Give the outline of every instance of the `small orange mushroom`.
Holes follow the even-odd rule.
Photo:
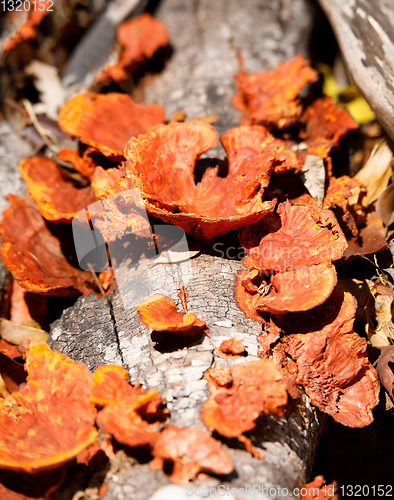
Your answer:
[[[19,28],[6,38],[3,45],[3,51],[4,53],[14,49],[18,45],[23,42],[35,38],[36,34],[35,29],[41,22],[43,18],[53,10],[53,0],[41,0],[39,4],[39,8],[35,9],[35,3],[33,7],[29,12],[27,20],[21,24]]]
[[[305,130],[301,131],[300,137],[305,140],[307,144],[309,153],[319,156],[323,158],[327,157],[332,147],[336,146],[341,138],[351,131],[358,128],[357,122],[353,119],[345,108],[339,109],[331,97],[326,96],[324,98],[315,100],[311,105],[307,107],[302,116],[300,122],[305,124]]]
[[[288,202],[279,205],[278,211],[282,225],[278,228],[277,222],[272,216],[261,220],[255,227],[251,226],[240,231],[240,241],[248,255],[241,262],[246,267],[252,269],[251,273],[240,272],[236,287],[236,299],[239,306],[247,316],[259,320],[258,314],[265,311],[277,314],[311,309],[323,303],[331,294],[337,282],[336,271],[330,260],[339,259],[347,246],[346,240],[331,210],[322,210],[314,205],[300,206],[293,206]]]
[[[278,416],[283,416],[287,403],[287,394],[286,385],[281,370],[272,360],[263,359],[261,360],[238,364],[231,369],[227,368],[227,377],[223,377],[223,367],[214,368],[207,371],[204,377],[207,381],[211,392],[209,399],[203,404],[201,419],[210,430],[215,430],[222,435],[230,438],[235,437],[240,438],[243,433],[254,428],[256,419],[262,414],[272,413]]]
[[[215,351],[218,356],[222,358],[228,359],[237,358],[244,355],[245,351],[245,347],[242,340],[237,340],[233,338],[229,338],[231,339],[224,340],[220,345]]]
[[[57,156],[59,159],[69,163],[82,175],[88,179],[91,180],[92,177],[96,168],[96,164],[89,155],[89,147],[81,157],[76,149],[63,148],[58,152]]]
[[[146,238],[150,240],[152,237],[152,229],[146,213],[143,201],[137,189],[130,189],[130,185],[128,181],[124,176],[122,170],[117,168],[112,168],[105,170],[101,167],[97,167],[92,178],[92,187],[96,195],[100,202],[89,207],[89,215],[90,221],[87,220],[85,211],[83,211],[74,218],[74,223],[89,230],[91,222],[94,228],[98,229],[106,242],[111,242],[123,237],[126,234],[132,233],[141,238]]]
[[[339,423],[353,427],[360,427],[370,424],[373,420],[372,409],[379,401],[379,384],[377,373],[368,360],[366,340],[358,336],[353,330],[356,306],[356,300],[351,294],[343,292],[337,287],[325,303],[311,311],[284,315],[275,319],[286,333],[299,330],[303,333],[290,334],[286,338],[286,350],[296,362],[298,370],[297,383],[303,385],[313,404],[330,415]]]
[[[255,310],[257,313],[267,311],[274,314],[280,314],[285,312],[300,311],[308,310],[321,304],[330,296],[337,282],[336,270],[334,266],[327,263],[316,264],[316,265],[300,267],[290,271],[280,272],[272,276],[270,281],[271,289],[267,295],[257,295],[257,300],[255,303]]]
[[[301,500],[330,500],[336,498],[335,492],[337,488],[336,483],[324,484],[325,482],[324,478],[321,474],[320,476],[316,476],[314,480],[301,486],[299,490],[301,494]]]
[[[254,232],[253,226],[240,232],[240,240],[248,255],[242,262],[244,266],[251,269],[255,268],[267,273],[288,271],[300,267],[319,264],[325,261],[340,259],[347,246],[346,240],[334,214],[329,210],[322,210],[312,205],[302,206],[293,206],[288,202],[280,204],[277,212],[280,216],[281,226],[278,230],[264,234],[260,239],[260,243],[252,248],[251,244],[253,237],[249,234]],[[266,230],[271,231],[271,224]]]
[[[98,413],[96,421],[99,427],[102,431],[110,434],[120,443],[133,447],[141,446],[151,448],[157,440],[157,433],[150,427],[149,423],[140,416],[136,410],[153,399],[157,392],[153,390],[136,400],[132,397],[121,399],[107,405]]]

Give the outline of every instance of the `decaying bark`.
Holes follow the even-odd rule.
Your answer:
[[[394,140],[394,125],[393,121],[394,111],[394,6],[392,2],[383,0],[372,1],[366,0],[354,0],[350,1],[334,0],[319,0],[334,30],[347,66],[356,84],[366,99],[390,137]]]
[[[204,428],[199,416],[202,404],[210,395],[203,375],[207,369],[219,363],[232,365],[231,361],[218,358],[213,349],[230,336],[243,340],[247,351],[246,361],[257,359],[258,344],[257,335],[262,331],[261,324],[245,317],[234,300],[234,288],[236,275],[241,266],[239,261],[221,257],[220,250],[209,254],[203,252],[192,260],[172,265],[157,264],[145,260],[133,265],[129,262],[122,263],[117,270],[117,287],[111,295],[100,299],[93,295],[82,297],[52,325],[50,345],[76,359],[84,361],[92,370],[102,363],[117,363],[126,367],[132,380],[141,380],[145,387],[156,388],[168,403],[172,423],[179,426]],[[143,88],[146,102],[156,101],[165,106],[168,118],[176,111],[183,109],[188,118],[216,114],[220,120],[214,124],[220,133],[239,123],[239,113],[231,106],[235,88],[233,74],[238,72],[237,52],[242,54],[247,72],[268,69],[298,53],[308,56],[307,48],[313,21],[312,7],[307,1],[275,2],[252,0],[245,6],[237,0],[228,1],[196,0],[185,2],[177,0],[164,0],[155,14],[169,27],[174,51],[163,72],[151,78]],[[277,498],[294,498],[292,490],[308,478],[321,427],[322,415],[312,407],[307,397],[296,402],[289,418],[261,418],[254,431],[248,433],[256,447],[266,455],[263,460],[254,458],[231,441],[229,451],[235,463],[236,471],[231,477],[210,479],[206,482],[196,481],[192,487],[214,487],[223,484],[238,488],[253,485],[269,488],[288,488],[288,494],[279,494]],[[187,307],[209,326],[208,335],[186,345],[174,337],[151,333],[138,319],[134,305],[152,293],[159,292],[171,297],[180,308],[179,289],[180,281],[187,288]],[[108,487],[103,500],[163,498],[186,499],[186,488],[172,486],[163,471],[152,471],[147,464],[139,464],[122,454],[112,461],[105,481]],[[266,494],[256,491],[255,498],[267,498]],[[209,155],[218,156],[222,154],[218,148]]]

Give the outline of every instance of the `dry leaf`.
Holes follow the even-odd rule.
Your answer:
[[[16,324],[1,317],[0,322],[0,337],[12,344],[16,345],[20,345],[23,341],[28,340],[43,342],[47,342],[46,341],[48,337],[48,333],[41,329],[25,325]]]
[[[392,170],[391,163],[393,158],[393,154],[390,148],[385,141],[380,141],[374,148],[366,164],[355,174],[354,178],[361,182],[367,188],[367,195],[362,199],[363,206],[368,206],[375,201],[386,187],[392,175]],[[356,200],[351,199],[348,203],[353,204]]]

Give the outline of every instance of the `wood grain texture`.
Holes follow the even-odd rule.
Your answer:
[[[346,1],[338,0],[318,0],[321,6],[325,12],[335,33],[348,69],[355,83],[362,93],[390,137],[394,140],[394,3],[390,0],[350,0]]]

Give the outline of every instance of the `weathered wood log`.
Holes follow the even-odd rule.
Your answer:
[[[99,299],[93,295],[82,297],[52,325],[49,342],[52,347],[88,364],[92,370],[101,363],[117,363],[126,367],[132,380],[141,380],[146,387],[155,387],[168,402],[171,423],[184,427],[204,427],[199,417],[202,404],[209,395],[203,376],[205,371],[218,363],[232,363],[218,359],[214,351],[221,341],[232,336],[243,339],[248,353],[245,361],[257,359],[257,336],[262,330],[260,324],[245,317],[234,300],[234,286],[237,272],[241,267],[239,260],[222,257],[220,252],[202,253],[190,261],[169,266],[142,261],[135,265],[124,261],[117,270],[117,287],[110,296]],[[220,132],[239,123],[239,115],[231,104],[235,89],[232,75],[238,71],[237,52],[242,53],[247,71],[254,71],[272,68],[280,61],[300,52],[307,57],[308,38],[314,21],[309,1],[292,0],[287,21],[278,2],[251,0],[246,7],[236,0],[205,0],[186,2],[175,0],[163,0],[156,14],[169,26],[174,52],[163,73],[152,78],[144,88],[146,101],[157,101],[166,107],[168,116],[182,108],[189,118],[214,113],[221,118],[215,125]],[[256,485],[255,498],[268,498],[267,492],[257,491],[257,487],[276,488],[278,498],[294,499],[293,488],[300,486],[308,478],[323,418],[311,405],[307,397],[297,401],[289,418],[260,418],[254,431],[248,433],[256,447],[266,455],[263,461],[254,457],[232,443],[228,449],[234,461],[236,470],[229,478],[212,478],[206,482],[195,481],[192,487],[216,487],[220,484],[235,488]],[[179,287],[181,279],[188,292],[188,308],[208,324],[209,334],[186,346],[170,336],[167,340],[150,331],[138,321],[135,304],[156,291],[168,295],[179,305]],[[103,500],[161,498],[186,499],[186,488],[171,486],[166,475],[160,471],[152,471],[147,464],[140,464],[123,454],[117,454],[104,481],[108,487]],[[217,149],[210,156],[221,155]]]
[[[394,141],[394,3],[381,0],[374,1],[362,0],[343,1],[338,0],[319,0],[320,4],[325,12],[335,33],[348,69],[355,83],[362,93],[390,137]]]
[[[202,404],[208,397],[209,392],[203,376],[206,370],[218,364],[233,365],[232,361],[219,359],[213,350],[224,340],[233,337],[243,340],[247,351],[246,361],[257,359],[258,344],[257,335],[261,333],[261,324],[245,317],[234,300],[234,288],[237,271],[241,268],[240,261],[202,254],[189,262],[167,265],[143,261],[134,266],[125,261],[119,268],[117,274],[118,287],[111,297],[98,299],[93,295],[81,298],[52,325],[50,345],[75,359],[83,360],[92,370],[102,363],[114,362],[122,365],[129,371],[131,380],[140,380],[145,387],[156,388],[167,401],[172,423],[177,426],[204,428],[199,416]],[[310,404],[306,397],[296,404],[289,418],[262,418],[254,431],[249,433],[255,446],[265,454],[265,460],[258,460],[241,450],[230,450],[236,465],[238,475],[224,481],[211,481],[211,485],[226,484],[239,489],[246,484],[262,484],[266,487],[292,490],[302,483],[310,469],[321,426],[322,417]],[[189,294],[187,298],[188,308],[207,323],[209,334],[188,345],[174,338],[153,334],[139,321],[134,307],[140,301],[156,291],[169,296],[180,306],[179,294],[179,278],[184,283]],[[165,475],[159,476],[147,467],[138,470],[146,475],[147,485],[143,491],[129,479],[129,471],[121,473],[122,480],[110,481],[105,499],[122,498],[127,490],[133,499],[148,498],[157,487],[169,484]],[[157,479],[153,482],[148,479],[151,475]]]

